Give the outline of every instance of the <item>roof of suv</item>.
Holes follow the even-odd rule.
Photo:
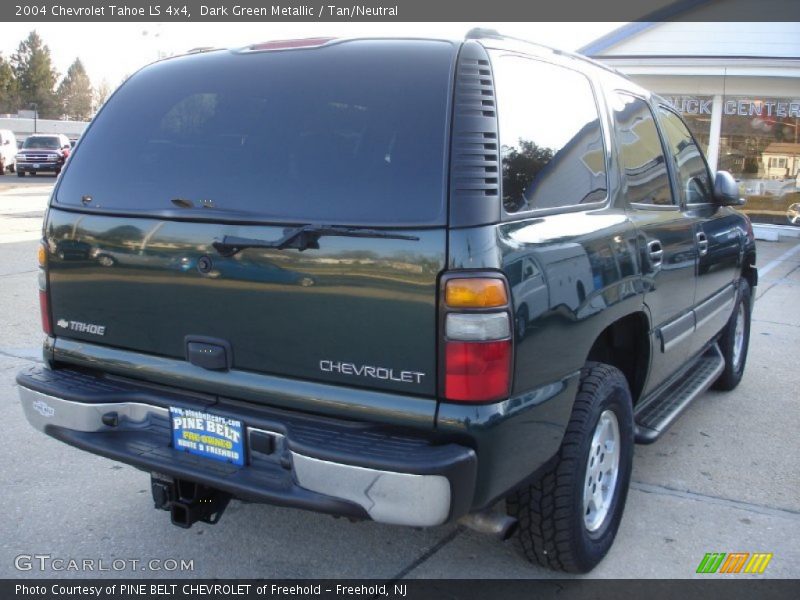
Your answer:
[[[321,36],[306,38],[271,40],[230,48],[199,47],[189,50],[183,54],[168,57],[162,60],[168,61],[188,56],[225,51],[246,54],[251,53],[313,49],[356,41],[402,41],[411,43],[435,41],[451,43],[456,48],[466,41],[473,40],[480,42],[485,47],[503,50],[523,52],[527,54],[543,56],[562,56],[581,61],[611,72],[618,72],[610,67],[579,54],[561,50],[531,41],[505,36],[491,29],[476,28],[467,32],[464,39],[456,39],[440,37],[331,37]]]
[[[450,42],[456,50],[465,42],[473,40],[487,48],[521,53],[553,60],[562,60],[567,64],[579,63],[583,67],[592,67],[617,76],[628,82],[631,81],[623,74],[609,66],[581,54],[550,47],[533,41],[503,35],[495,30],[486,28],[473,28],[466,33],[463,40],[433,37],[335,37],[319,36],[308,38],[269,40],[234,48],[199,47],[189,50],[185,54],[168,57],[165,61],[203,54],[225,51],[244,54],[280,51],[307,50],[356,41],[405,41],[411,43],[427,41]]]

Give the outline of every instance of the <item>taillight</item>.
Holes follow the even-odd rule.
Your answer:
[[[52,320],[50,312],[47,273],[47,248],[44,242],[39,244],[37,256],[39,267],[37,275],[38,281],[40,312],[43,332],[48,335],[53,336]]]
[[[445,289],[445,301],[448,307],[455,308],[483,308],[504,307],[507,303],[507,296],[503,280],[491,278],[458,278],[448,280]]]
[[[490,402],[508,397],[511,388],[513,346],[511,325],[512,321],[506,282],[502,277],[469,277],[449,276],[443,280],[444,321],[443,328],[444,395],[447,400],[459,402]]]

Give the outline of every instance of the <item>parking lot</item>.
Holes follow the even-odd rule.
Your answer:
[[[18,571],[14,557],[37,554],[67,559],[126,562],[119,575],[130,577],[190,576],[209,578],[235,577],[470,578],[546,578],[562,576],[526,563],[512,543],[491,539],[456,525],[420,530],[338,519],[297,510],[233,502],[218,525],[199,524],[186,531],[170,525],[168,513],[153,511],[147,473],[70,448],[30,428],[21,412],[14,379],[17,371],[40,360],[40,329],[36,279],[36,240],[40,237],[41,219],[54,178],[4,176],[0,178],[0,389],[0,449],[5,458],[0,499],[7,515],[0,524],[0,577],[110,576],[110,572]],[[763,577],[800,578],[800,470],[798,466],[800,397],[800,239],[777,242],[759,242],[760,285],[757,292],[747,370],[741,385],[731,393],[708,392],[696,402],[658,443],[636,447],[632,488],[618,538],[607,558],[588,577],[615,578],[691,578],[706,552],[768,552],[774,555]],[[143,570],[143,563],[164,559],[193,560],[193,572]]]

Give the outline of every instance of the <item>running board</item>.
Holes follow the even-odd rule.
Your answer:
[[[640,406],[636,407],[634,412],[635,430],[635,439],[637,443],[648,444],[657,440],[672,424],[677,418],[694,400],[711,386],[724,369],[725,361],[718,347],[715,343],[669,386]]]

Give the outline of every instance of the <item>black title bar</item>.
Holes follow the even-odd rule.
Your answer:
[[[364,0],[226,0],[215,3],[207,0],[144,1],[140,0],[44,0],[12,1],[0,3],[0,21],[49,22],[240,22],[244,21],[275,22],[301,21],[348,22],[431,22],[574,21],[800,21],[800,3],[796,0],[565,0]]]

